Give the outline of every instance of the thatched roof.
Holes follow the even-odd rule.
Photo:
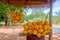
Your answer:
[[[5,4],[13,5],[19,7],[27,7],[25,6],[33,7],[37,7],[46,6],[50,6],[50,0],[1,0],[1,2],[3,2]],[[52,1],[54,2],[55,0]]]

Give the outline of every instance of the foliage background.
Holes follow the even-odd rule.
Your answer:
[[[47,13],[44,13],[44,8],[40,9],[41,8],[33,8],[31,14],[27,15],[26,16],[27,12],[26,14],[27,11],[23,8],[18,8],[18,11],[23,11],[24,13],[24,21],[38,21],[45,20]],[[10,15],[9,17],[8,14],[9,16],[9,11],[15,11],[16,7],[14,6],[12,6],[8,7],[1,2],[0,3],[0,25],[3,21],[3,25],[5,22],[4,22],[6,18],[4,17],[7,15],[9,19],[10,18],[11,19]],[[56,24],[59,23],[60,23],[60,10],[54,13],[56,13],[56,16],[52,16],[52,23]],[[29,10],[29,9],[28,8],[28,10]],[[24,12],[24,10],[25,10],[25,11]],[[49,19],[48,18],[48,20],[49,20]],[[58,20],[57,21],[57,19],[58,19]],[[24,23],[24,22],[23,21],[23,23]]]

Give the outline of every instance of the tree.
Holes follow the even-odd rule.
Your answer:
[[[56,13],[56,19],[59,19],[55,21],[57,22],[55,23],[60,23],[60,10],[54,13]]]
[[[44,9],[42,8],[35,8],[33,9],[32,10],[32,15],[36,18],[40,18],[41,20],[45,20],[46,14],[44,13]]]
[[[31,13],[30,15],[26,15],[24,20],[27,20],[27,22],[30,18],[31,21],[34,17]]]
[[[7,26],[7,14],[9,10],[8,10],[7,6],[2,4],[2,2],[0,2],[0,15],[1,19],[6,19],[5,20],[5,26],[6,24]],[[1,20],[3,21],[4,21],[4,20]],[[4,18],[2,18],[2,17],[3,17]]]
[[[33,16],[37,18],[41,16],[40,15],[43,11],[43,9],[39,8],[33,8],[32,11]]]
[[[57,16],[59,16],[60,18],[60,10],[56,12],[55,12]]]
[[[57,18],[56,16],[52,16],[52,22],[55,23],[56,23],[56,19],[57,21],[56,17]]]

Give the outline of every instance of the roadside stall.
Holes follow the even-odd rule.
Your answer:
[[[17,7],[16,9],[16,13],[15,15],[13,11],[10,12],[10,16],[11,15],[13,21],[16,25],[16,23],[21,23],[25,20],[23,20],[24,16],[22,10],[20,10],[22,11],[18,13],[17,10],[18,7],[22,7],[21,8],[23,7],[24,8],[37,8],[46,7],[50,8],[49,18],[49,22],[45,20],[46,21],[34,22],[29,22],[24,25],[24,29],[23,34],[27,36],[27,40],[45,40],[45,35],[49,35],[49,40],[53,40],[51,39],[52,31],[52,3],[56,0],[0,0],[0,1],[9,7],[12,5]],[[46,18],[47,18],[47,17],[46,16]]]

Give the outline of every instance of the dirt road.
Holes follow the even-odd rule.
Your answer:
[[[12,26],[11,27],[7,26],[8,27],[0,27],[0,40],[26,40],[26,36],[20,34],[22,33],[24,28],[22,26],[18,27]],[[53,34],[52,37],[53,40],[60,40],[60,37],[55,34]],[[48,36],[46,36],[45,39],[48,40]]]

